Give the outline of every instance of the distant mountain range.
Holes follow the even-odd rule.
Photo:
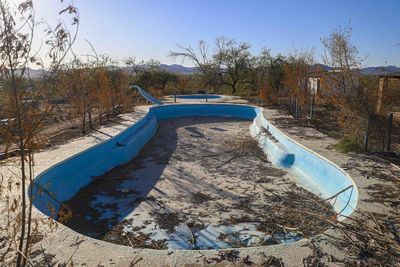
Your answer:
[[[176,64],[169,65],[165,64],[160,64],[159,67],[161,70],[173,73],[183,74],[185,75],[189,75],[194,73],[197,72],[197,68],[195,67],[187,67],[182,65]],[[147,69],[148,67],[148,65],[144,64],[138,65],[138,67],[142,69]],[[132,70],[132,67],[123,67],[121,68],[129,72]]]
[[[190,74],[194,73],[198,71],[197,67],[187,67],[177,64],[169,65],[165,64],[161,64],[160,67],[163,70],[175,73],[186,74]]]
[[[376,67],[368,67],[360,69],[363,75],[378,75],[400,73],[400,68],[396,66],[378,66]],[[187,67],[182,65],[176,64],[169,65],[165,64],[161,64],[159,69],[166,71],[174,73],[189,75],[194,73],[199,70],[195,67]],[[27,71],[31,77],[40,77],[42,73],[42,70],[29,69]],[[311,68],[316,69],[327,71],[333,69],[328,66],[323,64],[316,64]],[[147,65],[140,65],[141,68],[147,68]],[[123,67],[123,69],[129,70],[129,67]]]
[[[370,67],[362,68],[360,72],[364,75],[378,75],[389,74],[400,73],[400,68],[396,66],[379,66],[375,67]],[[160,68],[163,70],[175,73],[186,74],[191,74],[198,71],[196,67],[187,67],[177,64],[170,65],[162,64],[161,63]],[[321,70],[328,71],[332,69],[332,68],[326,65],[322,64],[314,64],[313,68]]]
[[[363,68],[360,72],[364,75],[378,75],[389,74],[400,73],[400,68],[395,66],[381,66],[379,67],[371,67]]]
[[[389,74],[400,73],[400,68],[396,66],[379,66],[375,67],[370,67],[362,68],[360,72],[364,75],[378,75]],[[199,70],[195,67],[188,67],[177,64],[169,65],[165,64],[161,64],[160,69],[174,73],[185,74],[189,75],[198,71]],[[326,65],[318,63],[318,64],[313,64],[312,69],[316,70],[320,70],[327,71],[332,70],[332,68]],[[146,68],[148,66],[144,65],[140,65],[140,67]]]
[[[43,70],[41,69],[35,69],[27,68],[26,67],[24,76],[29,76],[33,78],[34,78],[42,76],[43,72]],[[16,69],[16,74],[19,75],[20,75],[20,69],[18,69],[17,71]]]
[[[376,67],[370,67],[362,68],[361,70],[361,74],[364,75],[379,75],[396,74],[400,74],[400,68],[396,66],[378,66]],[[312,69],[316,70],[320,70],[327,71],[332,70],[332,68],[326,65],[322,64],[314,64],[312,67]]]

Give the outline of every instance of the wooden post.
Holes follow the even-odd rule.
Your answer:
[[[379,85],[378,96],[376,109],[377,113],[380,113],[381,111],[382,106],[384,105],[383,101],[385,92],[387,91],[388,83],[388,77],[380,77],[379,81]]]
[[[390,152],[391,140],[392,131],[393,121],[393,113],[389,113],[387,116],[387,126],[385,147],[385,151]]]
[[[314,98],[315,100],[314,94],[311,98],[310,114],[310,120],[314,119],[313,118],[314,108],[314,100],[315,102]]]
[[[368,151],[369,134],[370,122],[370,114],[368,114],[367,124],[366,127],[364,139],[364,151]]]

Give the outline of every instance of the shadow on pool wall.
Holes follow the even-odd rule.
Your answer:
[[[106,141],[81,152],[55,165],[40,174],[35,180],[33,188],[33,205],[45,214],[57,218],[57,213],[62,203],[74,196],[80,189],[90,183],[93,177],[101,175],[119,165],[126,163],[136,156],[149,140],[153,137],[157,130],[159,120],[193,116],[224,117],[253,120],[250,130],[252,136],[256,138],[268,156],[271,162],[281,167],[288,168],[295,172],[299,178],[299,183],[311,192],[324,198],[330,197],[346,188],[350,188],[342,193],[336,198],[331,200],[335,210],[345,216],[351,215],[357,205],[358,195],[357,189],[352,180],[345,172],[333,163],[323,158],[289,138],[263,117],[262,108],[244,105],[224,104],[171,104],[151,107],[146,116],[119,134]]]

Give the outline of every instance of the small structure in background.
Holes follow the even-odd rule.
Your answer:
[[[368,144],[370,135],[375,136],[374,142],[375,150],[386,151],[384,152],[394,151],[398,151],[399,136],[398,133],[400,113],[400,106],[399,102],[400,98],[396,96],[400,82],[400,72],[391,73],[365,74],[361,71],[357,71],[356,69],[345,72],[336,69],[324,70],[321,69],[310,72],[305,78],[307,83],[308,95],[310,100],[309,105],[310,109],[309,118],[314,119],[315,102],[316,96],[326,100],[341,94],[345,94],[351,97],[358,97],[359,91],[365,82],[369,83],[371,96],[370,109],[371,114],[368,115],[368,120],[366,127],[364,146],[365,152],[369,148]],[[393,141],[393,146],[390,145]]]
[[[400,81],[400,73],[396,73],[394,74],[389,74],[379,75],[379,88],[378,93],[377,104],[376,109],[378,113],[380,113],[383,106],[385,106],[385,102],[386,98],[385,95],[387,94],[388,90],[389,81],[391,80],[395,80]]]
[[[310,109],[310,116],[309,114],[311,121],[313,118],[314,112],[315,98],[318,93],[319,93],[321,84],[321,76],[319,75],[311,75],[307,77],[307,85],[309,92],[310,96],[311,94]]]
[[[379,87],[377,96],[377,100],[376,111],[378,114],[383,113],[387,113],[387,127],[384,146],[384,151],[389,152],[391,151],[392,136],[394,119],[395,114],[395,110],[386,110],[387,103],[390,99],[389,84],[390,81],[400,81],[400,73],[394,73],[390,74],[383,74],[379,75]]]

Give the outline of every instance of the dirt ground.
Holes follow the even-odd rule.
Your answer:
[[[95,133],[102,127],[119,125],[123,120],[117,115],[110,116],[109,118],[103,118],[101,125],[98,116],[94,114],[92,129],[87,124],[85,128],[85,133],[82,132],[81,120],[77,117],[72,117],[70,113],[70,108],[64,107],[53,114],[53,116],[49,116],[44,122],[42,127],[38,135],[37,141],[39,146],[42,150],[56,147],[64,144],[74,139]],[[16,153],[11,151],[17,151],[18,147],[16,143],[9,142],[5,140],[4,132],[0,130],[0,160],[16,156]],[[127,112],[134,109],[131,107],[127,107]]]
[[[72,209],[73,218],[66,225],[85,235],[110,242],[127,246],[163,249],[209,249],[256,246],[291,242],[306,236],[311,236],[324,231],[329,226],[313,218],[306,218],[304,223],[304,216],[289,216],[285,207],[289,206],[324,214],[328,216],[333,214],[328,204],[317,205],[319,198],[295,185],[297,179],[287,171],[273,167],[255,141],[250,137],[249,128],[251,122],[233,119],[192,117],[161,122],[157,133],[137,157],[128,163],[118,167],[95,179],[65,204]],[[293,230],[295,226],[302,225],[302,229]]]

